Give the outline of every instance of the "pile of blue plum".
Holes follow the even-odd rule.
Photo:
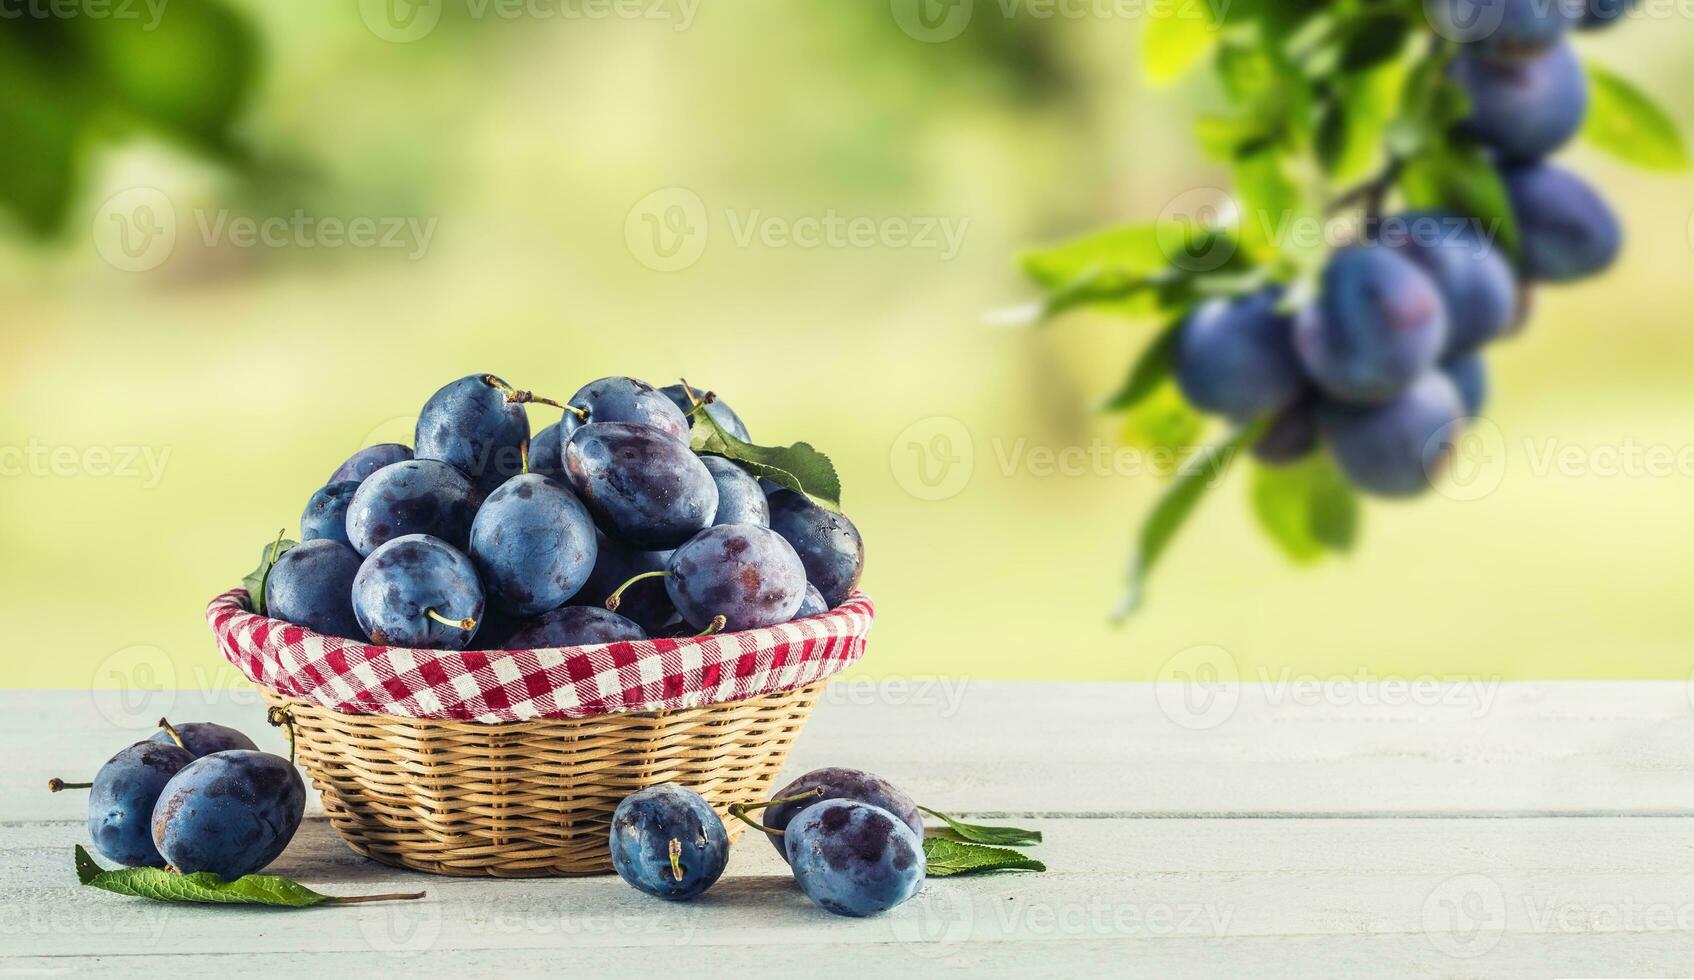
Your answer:
[[[91,784],[50,781],[51,790],[88,789],[87,827],[95,848],[112,861],[128,867],[169,867],[183,874],[210,872],[230,881],[265,868],[283,852],[301,823],[306,797],[304,782],[288,759],[262,751],[243,733],[215,723],[191,723],[174,726],[161,718],[159,732],[118,752],[99,769]]]
[[[1329,256],[1314,301],[1298,304],[1276,285],[1239,298],[1209,300],[1190,313],[1177,332],[1173,367],[1184,397],[1200,410],[1269,425],[1253,447],[1256,457],[1271,466],[1292,463],[1327,445],[1349,481],[1363,492],[1390,497],[1413,496],[1429,488],[1452,454],[1460,430],[1484,405],[1487,389],[1482,353],[1486,345],[1518,330],[1527,316],[1530,286],[1574,281],[1600,273],[1616,260],[1621,246],[1620,223],[1599,194],[1577,175],[1546,160],[1577,133],[1588,106],[1588,82],[1568,34],[1614,23],[1630,6],[1625,0],[1591,5],[1553,0],[1495,0],[1498,25],[1458,47],[1448,71],[1470,100],[1462,133],[1489,154],[1508,196],[1516,232],[1515,258],[1508,258],[1495,225],[1462,215],[1420,211],[1370,218],[1361,241]],[[1484,20],[1474,8],[1491,0],[1433,0],[1427,7],[1450,38]]]
[[[679,384],[660,389],[630,377],[599,378],[562,403],[533,396],[490,374],[472,374],[442,387],[421,409],[413,448],[391,443],[364,448],[343,463],[309,501],[301,519],[301,544],[281,555],[266,577],[265,614],[331,636],[384,645],[437,649],[520,649],[562,647],[759,628],[822,614],[842,603],[858,585],[865,561],[861,536],[851,521],[796,491],[763,481],[726,456],[695,453],[691,433],[700,414],[741,444],[751,444],[746,425],[716,393]],[[528,408],[560,409],[562,420],[531,435]]]
[[[756,807],[732,807],[732,812],[766,833],[788,865],[800,889],[819,907],[834,914],[856,917],[873,916],[902,904],[921,890],[927,871],[921,810],[907,794],[879,777],[854,769],[826,768],[807,773]],[[721,876],[728,862],[729,840],[722,821],[701,796],[676,784],[661,784],[630,795],[615,809],[609,843],[614,869],[631,887],[667,900],[690,900],[702,894]],[[763,823],[755,823],[744,815],[747,809],[764,809]]]

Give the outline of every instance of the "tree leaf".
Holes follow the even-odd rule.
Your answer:
[[[157,868],[145,867],[102,870],[83,847],[77,845],[74,854],[76,872],[80,884],[123,895],[176,903],[238,904],[293,908],[421,898],[423,893],[344,897],[326,896],[281,876],[250,874],[229,883],[209,871],[183,875]]]
[[[938,837],[925,836],[923,843],[928,877],[946,877],[1000,871],[1024,870],[1042,872],[1047,871],[1044,863],[1030,858],[1015,850]]]
[[[1049,294],[1042,311],[1047,318],[1081,306],[1102,307],[1137,316],[1167,313],[1192,301],[1196,277],[1239,272],[1248,266],[1234,237],[1216,226],[1226,215],[1201,215],[1195,221],[1175,221],[1117,228],[1023,255],[1023,270]]]
[[[1216,27],[1208,14],[1209,8],[1205,5],[1172,5],[1162,8],[1150,8],[1149,17],[1141,37],[1142,74],[1150,82],[1156,84],[1168,83],[1183,75],[1211,51],[1217,40]]]
[[[754,474],[806,495],[833,510],[840,511],[841,486],[838,475],[830,459],[803,441],[787,447],[765,447],[743,442],[725,430],[709,412],[697,406],[690,414],[692,428],[691,445],[695,452],[723,456],[736,462]]]
[[[1042,840],[1041,832],[1012,827],[978,825],[966,823],[938,811],[920,805],[918,809],[945,822],[950,831],[960,839],[974,843],[991,845],[1012,846],[1039,844]]]
[[[1121,387],[1102,404],[1102,410],[1116,412],[1132,409],[1150,396],[1159,385],[1172,377],[1175,351],[1183,320],[1178,318],[1166,325],[1152,343],[1144,348]]]
[[[270,571],[280,557],[296,546],[297,542],[283,538],[283,532],[279,532],[278,538],[272,543],[266,545],[262,551],[259,566],[243,578],[243,583],[249,596],[249,604],[252,611],[260,615],[265,615],[265,589]]]
[[[1478,148],[1447,143],[1433,146],[1426,152],[1407,162],[1400,175],[1399,186],[1410,208],[1435,210],[1476,219],[1493,234],[1503,251],[1515,257],[1517,250],[1516,221],[1499,170]]]
[[[1207,424],[1207,419],[1192,407],[1182,394],[1172,375],[1166,374],[1155,381],[1147,392],[1131,406],[1120,430],[1120,438],[1125,444],[1174,454],[1188,451],[1199,442]]]
[[[1689,158],[1682,135],[1670,117],[1651,97],[1627,80],[1591,62],[1586,65],[1590,86],[1590,105],[1581,136],[1588,142],[1627,162],[1646,169],[1666,171],[1688,170]]]
[[[1329,553],[1349,551],[1355,539],[1359,513],[1358,498],[1326,452],[1315,452],[1303,460],[1284,466],[1256,465],[1250,489],[1254,513],[1266,534],[1296,563],[1312,563]]]

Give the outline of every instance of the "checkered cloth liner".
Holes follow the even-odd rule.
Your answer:
[[[281,693],[346,713],[496,723],[542,718],[582,718],[609,714],[692,708],[803,687],[841,672],[862,657],[875,609],[869,597],[859,592],[828,614],[772,627],[695,639],[668,639],[517,651],[440,651],[376,646],[330,637],[250,612],[245,589],[235,589],[216,597],[206,615],[225,658],[252,681]]]

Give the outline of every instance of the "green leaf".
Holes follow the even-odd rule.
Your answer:
[[[280,557],[298,544],[294,541],[283,538],[284,532],[280,531],[276,541],[265,546],[262,552],[259,566],[243,578],[243,583],[249,596],[249,604],[252,611],[260,615],[265,615],[265,589],[270,571]]]
[[[421,898],[423,893],[344,897],[326,896],[281,876],[250,874],[229,883],[209,871],[183,875],[157,868],[145,867],[102,870],[83,847],[77,845],[74,854],[75,869],[80,884],[124,895],[168,902],[214,904],[238,904],[293,908]]]
[[[1126,411],[1138,405],[1151,395],[1160,384],[1171,378],[1176,345],[1183,320],[1179,319],[1169,323],[1152,343],[1145,348],[1133,366],[1123,385],[1103,403],[1102,409],[1108,411]]]
[[[691,447],[698,453],[723,456],[736,462],[754,474],[806,495],[832,510],[840,511],[841,486],[838,475],[830,459],[803,441],[787,447],[765,447],[743,442],[725,430],[709,412],[697,407],[690,414],[692,429]]]
[[[1350,551],[1356,537],[1359,509],[1357,497],[1327,453],[1317,452],[1298,462],[1283,466],[1256,465],[1251,485],[1252,506],[1261,527],[1293,562],[1312,563],[1329,553]]]
[[[1207,425],[1207,419],[1193,408],[1182,394],[1173,377],[1168,374],[1160,378],[1130,407],[1120,431],[1120,437],[1125,444],[1147,449],[1177,453],[1188,451],[1199,441]]]
[[[1646,169],[1683,172],[1689,166],[1688,154],[1682,135],[1670,117],[1652,98],[1625,79],[1591,62],[1586,65],[1590,88],[1590,103],[1582,134],[1585,140],[1627,162]]]
[[[1236,192],[1241,208],[1240,238],[1244,246],[1258,255],[1269,257],[1279,254],[1281,246],[1295,244],[1285,233],[1304,213],[1300,188],[1288,175],[1283,165],[1283,154],[1271,148],[1238,159],[1234,169]]]
[[[1183,75],[1211,51],[1217,40],[1216,28],[1207,12],[1207,5],[1174,5],[1164,8],[1152,8],[1141,38],[1142,69],[1145,79],[1154,84],[1167,83]]]
[[[1148,579],[1177,533],[1209,489],[1218,483],[1243,446],[1251,444],[1263,433],[1267,423],[1259,422],[1238,431],[1225,442],[1206,448],[1187,461],[1143,524],[1132,560],[1128,586],[1115,618],[1121,621],[1134,614],[1142,604]]]
[[[1042,840],[1041,832],[1012,827],[990,826],[969,824],[927,807],[918,806],[922,812],[944,821],[951,832],[964,841],[986,845],[1017,846],[1039,844]]]
[[[1432,146],[1427,152],[1407,162],[1400,175],[1399,184],[1408,206],[1414,209],[1430,209],[1475,219],[1499,242],[1504,251],[1515,256],[1517,248],[1516,222],[1506,190],[1498,169],[1478,148],[1453,144]]]
[[[1043,307],[1044,318],[1083,306],[1104,308],[1134,316],[1153,315],[1183,307],[1193,300],[1195,278],[1240,271],[1247,265],[1237,242],[1228,233],[1194,222],[1175,221],[1111,229],[1048,248],[1026,253],[1021,260],[1026,274],[1050,293]]]
[[[929,877],[946,877],[990,872],[1019,870],[1043,872],[1047,869],[1044,864],[1012,849],[988,846],[941,837],[925,836],[923,843]]]

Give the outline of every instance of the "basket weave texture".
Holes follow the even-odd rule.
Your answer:
[[[561,649],[510,651],[431,651],[381,647],[328,637],[251,613],[240,589],[215,598],[206,614],[225,657],[262,688],[268,702],[286,710],[298,756],[319,791],[330,822],[355,851],[387,864],[442,874],[523,877],[599,874],[611,870],[608,847],[611,813],[624,797],[644,787],[672,781],[702,794],[723,817],[732,803],[765,799],[828,678],[861,657],[875,608],[862,593],[825,615],[770,628],[689,640],[658,640]],[[733,838],[741,825],[727,822]]]

